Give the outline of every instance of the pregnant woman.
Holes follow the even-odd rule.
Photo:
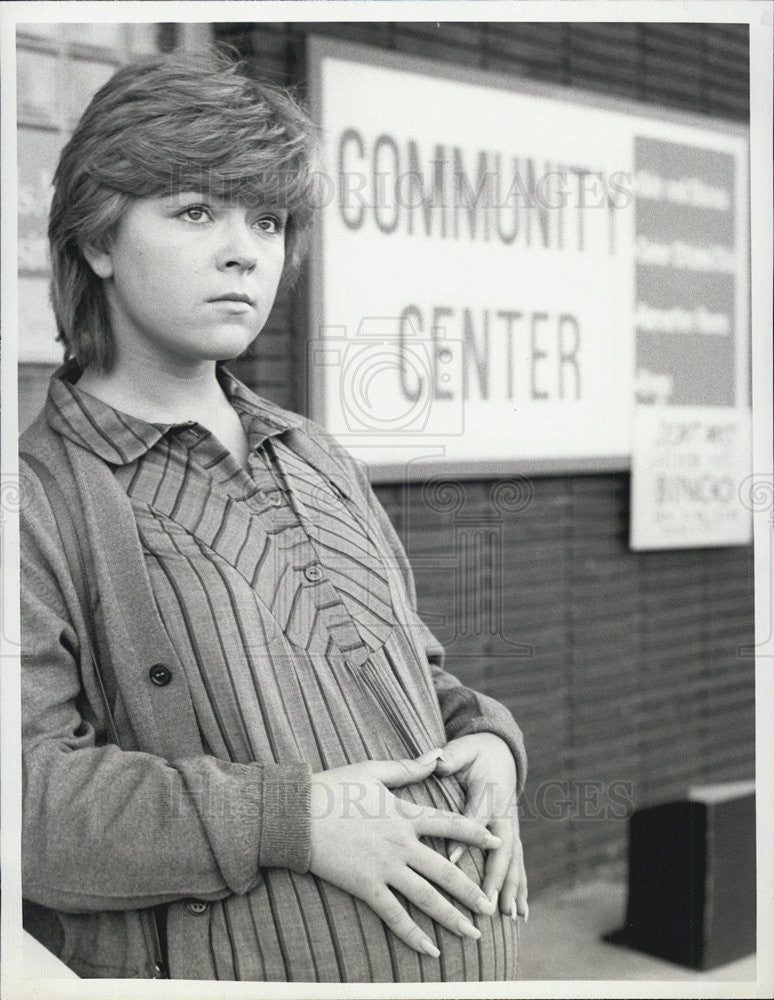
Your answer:
[[[513,979],[517,971],[518,919],[528,912],[516,803],[527,769],[520,730],[502,705],[461,685],[442,668],[443,651],[417,615],[412,575],[404,551],[360,467],[319,427],[254,395],[221,365],[245,352],[266,322],[279,286],[298,272],[315,200],[315,128],[288,95],[251,80],[242,68],[220,53],[165,56],[121,68],[93,99],[60,157],[50,218],[52,299],[66,362],[52,377],[44,411],[21,439],[21,469],[33,492],[22,519],[25,926],[82,977],[161,977],[223,980],[393,982]]]

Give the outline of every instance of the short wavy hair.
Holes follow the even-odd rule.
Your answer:
[[[60,341],[65,344],[65,357],[107,372],[114,364],[114,344],[103,286],[83,256],[84,246],[107,247],[132,199],[194,190],[252,205],[265,204],[288,209],[282,286],[294,281],[304,254],[317,195],[319,138],[317,128],[289,92],[249,77],[245,68],[227,52],[213,48],[203,52],[177,52],[122,66],[92,99],[61,154],[55,177],[48,231],[52,266],[51,297]]]

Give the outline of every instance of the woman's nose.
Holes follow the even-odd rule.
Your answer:
[[[219,253],[218,267],[222,270],[240,270],[246,273],[253,271],[257,263],[257,250],[254,236],[243,223],[236,222],[226,226],[223,243]]]
[[[254,269],[257,262],[254,258],[251,259],[244,255],[234,255],[225,260],[221,269],[234,269],[243,271],[245,273],[251,273]]]

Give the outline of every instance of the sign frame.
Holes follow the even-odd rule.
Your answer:
[[[712,131],[743,140],[744,150],[741,170],[746,182],[747,211],[741,214],[744,244],[750,254],[751,204],[749,193],[750,126],[729,120],[602,94],[592,90],[535,81],[497,71],[468,66],[459,67],[443,61],[384,49],[366,44],[343,41],[311,33],[306,39],[306,51],[309,104],[314,122],[322,123],[323,102],[322,85],[324,60],[330,58],[490,88],[605,110]],[[463,479],[497,478],[510,475],[542,476],[615,473],[631,471],[632,457],[630,452],[625,454],[567,457],[492,459],[447,459],[436,461],[420,460],[402,463],[369,463],[371,482],[378,483],[417,481],[442,476]],[[313,229],[307,279],[306,338],[301,350],[307,353],[323,320],[323,290],[325,286],[324,231],[324,212],[318,212]],[[323,424],[324,392],[320,382],[310,378],[309,368],[305,365],[307,398],[310,418]],[[749,386],[752,349],[750,297],[750,272],[743,286],[748,335],[746,381]],[[633,391],[631,418],[633,423],[635,400]]]

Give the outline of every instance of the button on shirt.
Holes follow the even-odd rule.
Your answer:
[[[314,772],[362,760],[413,756],[447,741],[438,698],[398,572],[385,566],[383,537],[340,485],[287,446],[287,424],[222,368],[219,380],[243,423],[249,444],[249,470],[244,469],[207,429],[194,422],[174,425],[154,424],[123,414],[64,380],[52,380],[47,413],[51,427],[108,461],[130,499],[159,615],[184,668],[205,751],[232,763],[309,761]],[[263,882],[251,892],[212,903],[205,912],[189,900],[170,907],[169,961],[173,976],[217,979],[339,981],[502,979],[515,975],[516,944],[511,920],[475,916],[483,937],[477,942],[457,937],[411,909],[442,950],[441,964],[402,945],[364,903],[309,874],[266,868]],[[400,793],[420,803],[461,811],[465,802],[458,782],[452,777],[411,786]],[[206,927],[200,968],[175,969],[174,928],[183,919]],[[483,857],[474,849],[465,854],[468,874],[481,881]],[[165,686],[171,679],[167,666],[159,664],[152,671],[152,683]],[[460,702],[473,699],[469,714],[476,716],[475,694],[457,687]]]

